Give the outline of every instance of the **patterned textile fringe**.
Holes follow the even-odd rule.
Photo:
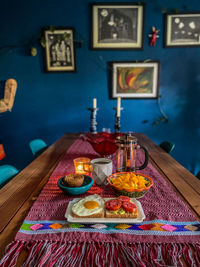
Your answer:
[[[134,244],[85,242],[83,243],[72,242],[66,243],[43,241],[37,242],[35,241],[29,244],[21,241],[13,241],[7,248],[5,256],[1,260],[0,265],[5,267],[14,266],[22,250],[27,250],[28,254],[25,261],[22,266],[52,267],[53,266],[58,267],[63,266],[77,267],[75,266],[84,267],[90,267],[94,266],[107,267],[122,267],[137,266],[144,267],[149,266],[153,267],[168,266],[185,266],[182,261],[186,262],[186,266],[191,266],[196,267],[200,266],[200,244],[171,244],[173,243],[165,244],[148,244],[144,243]]]

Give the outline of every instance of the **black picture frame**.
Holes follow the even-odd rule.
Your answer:
[[[133,49],[142,50],[144,45],[144,20],[145,4],[143,3],[137,4],[139,3],[92,3],[91,6],[91,49]]]
[[[164,19],[165,20],[164,27],[165,36],[164,41],[164,46],[165,48],[186,47],[195,47],[200,46],[200,12],[190,12],[186,13],[176,13],[178,14],[171,13],[165,14]]]
[[[52,30],[48,29],[44,29],[45,47],[45,54],[46,72],[75,72],[76,70],[76,63],[75,52],[74,39],[75,31],[73,27],[59,27]]]
[[[110,99],[114,99],[118,97],[129,99],[154,99],[158,98],[159,94],[160,70],[160,61],[152,61],[148,62],[140,61],[114,61],[109,63],[110,76],[109,74],[110,82]]]

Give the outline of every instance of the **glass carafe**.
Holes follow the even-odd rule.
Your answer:
[[[148,162],[148,152],[146,148],[138,144],[137,139],[136,137],[129,133],[130,134],[124,134],[123,136],[119,136],[116,138],[116,142],[118,147],[116,154],[117,172],[122,172],[135,171],[143,169],[147,166]],[[137,166],[136,164],[137,160],[137,153],[138,149],[142,149],[144,152],[145,158],[144,162],[141,166]]]

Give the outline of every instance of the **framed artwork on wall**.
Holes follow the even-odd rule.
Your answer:
[[[111,90],[110,94],[111,98],[118,98],[116,97],[126,98],[141,99],[156,98],[158,97],[160,65],[159,61],[153,61],[149,62],[110,62],[111,80]]]
[[[123,3],[111,3],[109,4],[97,3],[91,5],[92,12],[91,35],[91,48],[94,49],[143,49],[144,22],[144,4],[140,4],[130,3],[127,4]]]
[[[45,45],[46,67],[46,71],[49,72],[72,72],[76,70],[75,59],[74,38],[74,29],[72,28],[58,28],[52,31],[50,30],[46,30],[44,31],[45,39]]]
[[[188,13],[170,14],[166,14],[165,17],[165,36],[164,47],[183,47],[196,46],[200,46],[200,12],[198,13]]]

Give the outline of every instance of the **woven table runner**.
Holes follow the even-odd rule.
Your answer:
[[[151,163],[141,172],[153,178],[154,184],[146,194],[139,200],[142,205],[146,218],[142,223],[137,223],[133,224],[127,223],[113,223],[105,224],[93,223],[92,219],[90,224],[78,223],[68,223],[64,216],[69,202],[74,198],[63,193],[57,185],[58,179],[69,173],[74,172],[73,159],[81,156],[88,157],[91,159],[99,157],[95,152],[89,143],[78,138],[68,150],[54,171],[37,199],[31,208],[13,242],[7,246],[6,252],[0,263],[0,266],[14,266],[22,250],[27,249],[28,255],[23,266],[121,266],[183,266],[182,258],[188,266],[200,266],[200,223],[187,206],[152,165]],[[109,186],[100,186],[93,185],[91,189],[86,193],[77,197],[84,197],[91,194],[98,194],[104,197],[109,197],[116,196],[114,190]],[[143,154],[138,152],[138,159],[139,165],[143,160]]]

